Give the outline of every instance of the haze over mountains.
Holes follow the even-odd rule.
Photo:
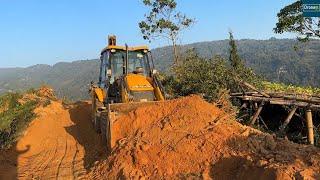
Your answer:
[[[256,73],[271,81],[277,81],[304,86],[320,86],[320,54],[320,41],[314,40],[307,43],[300,43],[292,39],[278,39],[272,38],[268,40],[253,40],[245,39],[237,41],[238,49],[240,55],[247,65],[253,69]],[[53,87],[59,97],[65,97],[71,100],[76,100],[89,98],[88,93],[88,84],[93,80],[98,81],[99,61],[97,60],[85,60],[70,62],[71,63],[64,62],[58,63],[52,66],[46,65],[36,65],[25,68],[0,68],[0,94],[10,91],[17,91],[24,90],[44,84],[47,84]],[[219,40],[221,41],[200,42],[182,46],[182,51],[193,47],[201,56],[207,57],[211,57],[215,55],[219,55],[228,58],[229,40]],[[167,71],[172,63],[171,51],[170,47],[160,47],[152,50],[156,68],[162,71]]]

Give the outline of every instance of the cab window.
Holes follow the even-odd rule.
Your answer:
[[[150,71],[150,68],[148,63],[147,54],[139,51],[130,51],[128,57],[128,73],[137,73],[144,74],[146,77]]]

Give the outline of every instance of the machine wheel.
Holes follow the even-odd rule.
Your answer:
[[[107,136],[106,138],[107,128],[106,130],[107,126],[106,125],[108,116],[107,113],[108,112],[103,112],[102,111],[100,120],[100,124],[101,138],[104,146],[105,145],[106,147],[107,143]]]
[[[109,111],[106,117],[106,122],[105,120],[106,129],[105,127],[106,133],[105,137],[106,139],[106,144],[108,152],[109,154],[111,151],[111,137],[112,139],[111,134],[111,126],[110,122],[111,118],[110,120],[111,115],[110,114],[111,112]]]
[[[92,106],[91,121],[92,125],[94,125],[95,119],[97,115],[96,99],[97,98],[92,98]]]
[[[97,133],[98,133],[102,132],[100,130],[100,115],[99,115],[97,116],[96,116],[94,124],[94,128]]]
[[[100,133],[100,119],[101,113],[99,111],[99,107],[102,107],[103,106],[102,103],[99,102],[97,98],[93,98],[92,105],[92,123],[94,128],[97,133]]]

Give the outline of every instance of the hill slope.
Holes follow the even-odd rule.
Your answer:
[[[276,39],[272,38],[269,40],[250,40],[246,39],[237,41],[240,55],[248,66],[253,68],[256,73],[261,75],[267,79],[273,81],[279,81],[298,85],[309,86],[320,86],[320,74],[316,73],[320,70],[320,41],[315,40],[305,44],[298,43],[296,40],[288,39]],[[84,61],[76,61],[69,63],[58,63],[52,66],[46,65],[37,65],[26,68],[14,68],[0,69],[0,94],[7,91],[20,90],[38,86],[42,84],[50,84],[56,91],[58,97],[67,97],[72,100],[75,100],[88,98],[87,86],[92,80],[97,81],[98,77],[99,60],[86,60]],[[211,57],[215,55],[220,55],[226,58],[228,57],[228,40],[220,40],[222,41],[200,42],[182,46],[182,52],[190,48],[194,48],[202,56],[207,57]],[[170,47],[162,47],[153,50],[156,68],[162,71],[167,71],[172,63],[171,51]],[[295,46],[299,48],[296,52],[294,49]]]
[[[298,85],[309,86],[320,86],[320,75],[316,72],[320,71],[320,64],[319,60],[320,56],[320,41],[314,40],[307,43],[301,43],[292,39],[278,39],[272,38],[268,40],[253,40],[247,39],[236,41],[238,47],[238,51],[241,57],[249,67],[253,68],[256,73],[271,81],[279,81]],[[193,48],[202,56],[209,58],[215,55],[220,55],[227,59],[229,49],[228,40],[220,40],[222,41],[200,42],[182,46],[182,50]],[[166,69],[166,65],[171,64],[170,59],[170,51],[171,53],[170,47],[162,47],[154,50],[154,55],[157,59],[156,65],[162,70]]]
[[[99,64],[98,60],[85,60],[83,61],[76,61],[69,63],[64,62],[58,63],[52,66],[46,65],[37,65],[25,68],[0,69],[0,94],[7,91],[22,90],[28,89],[33,87],[37,87],[44,84],[48,84],[54,88],[58,97],[67,97],[72,100],[82,99],[87,98],[88,90],[88,85],[91,80],[96,80],[98,75]]]

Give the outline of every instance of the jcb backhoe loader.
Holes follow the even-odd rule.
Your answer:
[[[114,146],[118,139],[114,139],[112,135],[113,129],[113,124],[121,114],[126,113],[138,107],[164,100],[165,99],[163,87],[162,86],[157,78],[157,74],[154,68],[152,56],[147,46],[132,47],[124,46],[116,46],[116,36],[108,36],[108,46],[102,50],[100,59],[101,61],[99,79],[98,84],[91,83],[90,91],[92,96],[92,122],[94,127],[97,132],[101,133],[102,138],[108,149],[110,149]]]

